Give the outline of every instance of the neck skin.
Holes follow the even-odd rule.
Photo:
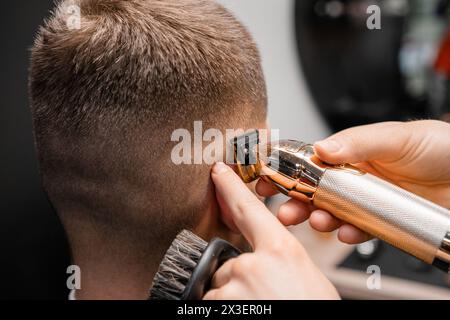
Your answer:
[[[136,235],[139,231],[132,235],[130,233],[121,235],[116,232],[112,235],[87,221],[74,221],[69,225],[65,224],[72,250],[73,263],[81,268],[81,289],[76,291],[75,296],[76,300],[142,300],[147,299],[153,278],[165,253],[166,248],[161,250],[154,246],[154,240],[146,240]],[[237,235],[231,235],[227,228],[220,222],[217,204],[214,198],[197,226],[193,231],[206,240],[215,236],[219,236],[230,241],[241,248],[242,238]],[[135,243],[149,243],[148,247],[137,247]]]
[[[130,240],[122,237],[109,237],[99,230],[88,225],[84,225],[77,233],[72,229],[69,234],[76,235],[70,239],[72,249],[73,263],[81,268],[81,290],[77,290],[75,294],[77,300],[136,300],[147,299],[153,277],[158,268],[161,254],[154,252],[150,245],[146,248],[137,248],[133,246]]]

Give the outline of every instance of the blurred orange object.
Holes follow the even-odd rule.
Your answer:
[[[450,33],[449,31],[446,38],[445,38],[439,51],[437,59],[435,63],[435,70],[439,73],[449,76],[450,76]]]

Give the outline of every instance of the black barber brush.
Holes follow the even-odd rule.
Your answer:
[[[187,230],[183,230],[177,236],[166,253],[153,280],[153,284],[150,293],[150,300],[201,300],[210,287],[210,283],[214,274],[221,265],[228,260],[239,255],[241,252],[225,240],[218,238],[214,238],[209,244],[198,236]]]

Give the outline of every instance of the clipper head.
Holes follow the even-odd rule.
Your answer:
[[[234,155],[234,161],[236,164],[238,169],[238,173],[243,181],[247,183],[251,182],[255,180],[259,177],[261,168],[259,149],[260,139],[258,130],[254,130],[245,133],[245,134],[236,137],[231,141],[233,145]]]
[[[315,156],[313,146],[300,141],[290,140],[284,140],[268,142],[262,141],[258,130],[254,130],[234,138],[231,142],[234,147],[234,160],[237,165],[238,173],[243,181],[246,183],[252,182],[260,177],[265,181],[271,184],[282,193],[296,199],[307,202],[312,200],[316,189],[325,169],[330,166],[324,164]]]

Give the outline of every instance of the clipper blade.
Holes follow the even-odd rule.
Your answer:
[[[261,166],[259,156],[259,147],[260,139],[258,130],[254,130],[245,133],[232,139],[231,143],[233,144],[234,154],[234,160],[237,166],[239,175],[245,183],[252,182],[258,178]]]

